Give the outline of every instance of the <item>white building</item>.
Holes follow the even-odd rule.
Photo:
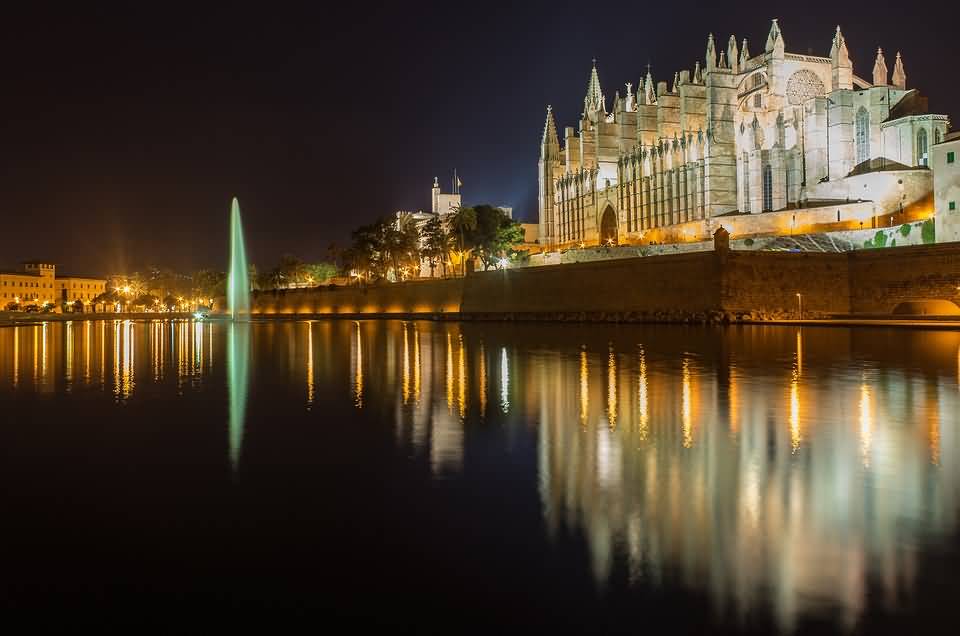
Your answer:
[[[960,241],[960,183],[960,132],[947,134],[942,142],[934,145],[932,149],[931,166],[934,177],[934,194],[936,237],[937,242],[953,242]]]

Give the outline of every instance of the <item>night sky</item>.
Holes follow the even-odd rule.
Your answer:
[[[429,189],[435,175],[447,190],[455,167],[462,178],[466,202],[512,205],[521,220],[536,220],[536,164],[546,104],[553,104],[560,127],[576,123],[594,56],[609,105],[627,80],[636,86],[649,62],[656,80],[672,80],[673,72],[703,59],[707,33],[713,31],[723,49],[730,34],[748,38],[753,55],[762,52],[771,17],[779,17],[788,51],[828,55],[835,24],[841,23],[857,75],[870,79],[876,46],[883,46],[891,71],[895,52],[902,49],[910,87],[921,88],[934,112],[960,116],[960,89],[955,78],[960,59],[955,43],[956,16],[902,3],[790,3],[713,3],[693,11],[674,12],[689,3],[405,3],[285,6],[273,3],[217,9],[171,3],[130,3],[127,7],[75,2],[69,10],[25,2],[0,16],[0,59],[3,66],[0,165],[0,269],[27,259],[46,259],[76,273],[105,274],[157,265],[186,270],[225,266],[229,200],[237,195],[244,211],[250,260],[269,267],[284,253],[322,261],[330,244],[347,245],[351,228],[395,210],[430,208]]]

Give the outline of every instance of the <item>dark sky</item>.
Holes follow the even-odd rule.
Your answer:
[[[883,45],[891,70],[895,51],[902,48],[910,86],[921,88],[935,112],[958,116],[960,50],[953,46],[959,12],[909,11],[906,3],[790,3],[712,3],[690,11],[690,3],[595,3],[344,3],[338,10],[325,5],[235,4],[214,8],[172,3],[73,3],[69,9],[28,2],[0,14],[0,63],[3,67],[0,106],[0,268],[34,257],[52,260],[71,271],[102,274],[154,264],[188,270],[202,266],[225,267],[229,200],[240,197],[251,260],[269,267],[285,252],[310,260],[324,259],[329,243],[347,244],[350,228],[397,209],[427,208],[434,175],[448,188],[454,167],[462,177],[466,202],[512,205],[522,221],[536,218],[536,162],[546,103],[553,104],[560,126],[576,124],[593,56],[609,103],[627,80],[636,85],[649,61],[658,80],[703,58],[708,31],[724,44],[730,33],[749,39],[752,53],[762,51],[771,17],[779,17],[788,51],[827,55],[836,23],[842,24],[858,76],[870,78],[876,46]]]

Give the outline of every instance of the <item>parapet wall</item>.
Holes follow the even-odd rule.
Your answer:
[[[960,301],[960,243],[834,253],[797,253],[741,251],[696,253],[602,261],[478,273],[459,279],[259,293],[253,297],[253,313],[263,315],[420,316],[462,318],[648,320],[668,321],[758,319],[796,317],[802,301],[804,317],[858,313],[891,313],[900,302],[938,299]]]

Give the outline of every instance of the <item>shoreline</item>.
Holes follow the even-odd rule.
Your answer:
[[[747,318],[731,320],[690,316],[659,317],[606,314],[594,314],[590,311],[558,315],[528,315],[433,313],[417,313],[253,314],[249,322],[343,320],[355,321],[374,320],[429,321],[440,322],[511,322],[591,325],[596,324],[658,325],[720,327],[741,326],[855,327],[878,328],[900,328],[934,330],[960,330],[960,317],[940,316],[905,316],[901,318],[881,315],[855,315],[805,319],[791,318],[751,319]],[[129,314],[33,315],[12,320],[0,320],[0,327],[42,324],[46,322],[69,322],[133,320],[142,321],[165,320],[191,320],[193,315],[187,312],[174,314],[155,314],[143,313]],[[215,315],[203,321],[216,322],[228,322],[226,318]]]

